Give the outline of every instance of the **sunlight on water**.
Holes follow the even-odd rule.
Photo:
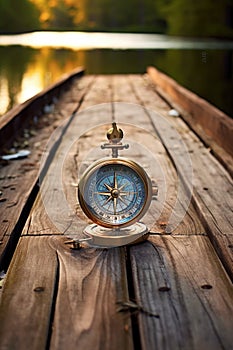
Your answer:
[[[148,65],[153,65],[175,79],[184,86],[197,93],[232,116],[233,104],[232,99],[233,41],[218,41],[214,40],[175,38],[164,35],[148,34],[103,33],[65,32],[35,32],[18,35],[8,35],[0,36],[0,115],[4,114],[15,105],[23,102],[30,98],[59,79],[65,74],[80,66],[85,67],[86,74],[144,74]]]
[[[7,78],[3,77],[0,77],[0,102],[1,100],[0,107],[0,115],[5,113],[7,110],[10,102],[9,91],[8,81]]]
[[[229,41],[197,39],[199,40],[167,36],[159,34],[146,34],[124,33],[106,33],[96,32],[92,33],[84,32],[32,32],[34,33],[29,33],[17,35],[6,35],[0,36],[0,45],[19,45],[33,47],[33,48],[50,47],[56,48],[83,49],[87,50],[94,49],[104,49],[108,48],[115,49],[187,49],[193,48],[198,49],[210,49],[233,48],[233,42]]]
[[[23,77],[21,85],[21,90],[17,97],[18,103],[21,103],[32,97],[34,95],[40,92],[44,87],[43,73],[41,69],[36,65],[31,65],[33,66],[29,66]]]

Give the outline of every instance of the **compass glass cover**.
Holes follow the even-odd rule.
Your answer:
[[[100,164],[91,168],[80,182],[78,195],[81,206],[87,216],[94,222],[105,227],[124,226],[130,225],[144,215],[150,201],[150,183],[148,178],[143,169],[133,162],[122,161],[118,161],[118,163],[112,162]]]

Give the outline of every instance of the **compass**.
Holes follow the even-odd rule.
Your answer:
[[[80,205],[84,213],[93,223],[85,228],[84,233],[89,237],[85,240],[90,240],[92,244],[100,246],[118,246],[128,244],[136,241],[140,238],[148,236],[148,229],[140,220],[145,214],[150,206],[152,195],[152,186],[151,181],[145,170],[133,160],[117,156],[120,150],[126,149],[130,146],[122,143],[123,131],[117,128],[116,123],[112,123],[112,128],[108,131],[107,136],[109,142],[101,146],[102,149],[112,149],[112,158],[103,158],[94,162],[91,166],[89,166],[80,179],[78,187],[78,197]]]
[[[150,181],[144,170],[137,164],[131,160],[116,158],[111,159],[101,160],[95,163],[87,170],[79,184],[79,202],[85,214],[94,222],[99,225],[109,228],[123,227],[131,225],[140,219],[148,208],[151,198]]]

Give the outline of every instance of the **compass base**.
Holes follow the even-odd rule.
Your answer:
[[[95,224],[88,225],[84,230],[84,234],[91,238],[85,241],[90,245],[101,247],[114,247],[126,245],[143,241],[147,239],[148,235],[148,230],[146,226],[142,223],[137,223],[125,228],[112,229],[108,229]]]

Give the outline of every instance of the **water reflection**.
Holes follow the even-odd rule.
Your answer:
[[[21,46],[0,46],[0,114],[3,114],[13,106],[24,101],[54,82],[64,74],[79,66],[84,66],[88,74],[138,73],[144,73],[148,65],[153,65],[170,75],[183,85],[197,93],[205,98],[227,113],[232,116],[233,103],[231,93],[233,88],[232,69],[233,65],[232,54],[233,50],[187,49],[183,50],[179,49],[167,49],[145,50],[141,49],[121,50],[104,49],[86,50],[55,49],[46,47],[39,49]]]
[[[4,77],[0,77],[0,115],[4,114],[8,109],[10,105],[9,89],[8,84],[8,79],[3,76]]]
[[[22,89],[22,82],[24,75],[27,70],[28,66],[33,60],[34,52],[32,49],[28,49],[24,50],[20,47],[9,47],[6,51],[6,48],[0,47],[0,80],[1,102],[1,113],[5,113],[4,109],[6,110],[12,107],[14,104],[19,103],[18,96]]]
[[[70,71],[79,65],[84,63],[83,57],[82,53],[78,53],[67,50],[54,50],[47,48],[45,48],[38,50],[26,47],[14,46],[8,47],[0,47],[0,114],[4,114],[8,110],[16,104],[21,103],[39,92],[45,87],[51,84],[61,77],[65,73]]]
[[[171,76],[182,85],[195,92],[222,110],[229,115],[233,116],[232,108],[233,109],[232,93],[233,89],[233,50],[187,50],[183,51],[179,50],[167,50],[163,58],[158,58],[156,62],[156,66]]]

